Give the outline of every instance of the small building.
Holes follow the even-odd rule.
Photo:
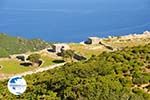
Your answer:
[[[150,31],[146,31],[142,33],[145,35],[150,35]]]
[[[60,44],[53,44],[52,47],[52,51],[58,53],[60,53],[64,50],[69,50],[70,49],[69,45],[62,43]]]
[[[77,54],[75,54],[74,57],[74,59],[81,61],[82,60],[86,60],[87,58],[81,55]]]
[[[28,57],[28,55],[22,54],[18,55],[16,55],[16,58],[19,60],[26,62]]]
[[[87,44],[99,44],[101,40],[99,37],[89,37],[87,41],[84,42]]]
[[[18,59],[18,60],[26,62],[28,57],[28,55],[24,54],[18,54],[14,55],[10,55],[10,58],[13,59]]]

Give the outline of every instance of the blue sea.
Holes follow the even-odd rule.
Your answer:
[[[18,36],[30,39],[35,38],[39,38],[43,39],[47,41],[60,42],[77,42],[85,40],[87,37],[92,36],[106,37],[110,35],[116,36],[121,35],[126,35],[132,33],[140,33],[146,30],[150,30],[150,0],[0,0],[0,32],[6,33],[13,36]]]

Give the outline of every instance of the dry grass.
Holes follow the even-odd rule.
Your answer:
[[[73,43],[75,44],[69,44],[72,50],[76,50],[74,51],[80,54],[89,58],[90,57],[93,55],[98,55],[102,53],[102,52],[108,50],[106,48],[100,45],[84,45],[76,43],[77,44]]]
[[[119,41],[119,39],[110,40],[108,41],[103,41],[106,43],[114,47],[128,47],[126,46],[131,47],[132,47],[140,45],[144,45],[150,43],[150,39],[148,38],[146,39],[136,39],[130,40],[126,40],[122,41],[124,40]]]

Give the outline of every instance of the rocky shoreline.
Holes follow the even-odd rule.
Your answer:
[[[135,39],[146,38],[150,38],[150,31],[146,31],[141,34],[137,34],[135,33],[136,34],[132,34],[121,36],[117,36],[111,37],[113,36],[108,36],[108,39],[116,39],[125,40],[132,39],[130,40]]]

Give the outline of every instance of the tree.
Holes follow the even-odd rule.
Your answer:
[[[63,58],[63,59],[67,61],[69,60],[69,61],[73,62],[74,54],[75,56],[74,50],[64,50],[64,52],[63,50],[61,54]]]
[[[4,99],[9,100],[23,99],[38,100],[40,99],[45,100],[150,100],[150,96],[149,91],[145,91],[146,87],[150,91],[150,87],[149,85],[144,88],[145,89],[140,88],[138,85],[145,84],[149,83],[150,79],[150,73],[146,72],[143,72],[142,68],[144,67],[143,65],[138,63],[145,63],[146,65],[149,64],[142,61],[139,57],[148,55],[148,53],[143,52],[143,54],[139,54],[138,58],[136,54],[130,54],[131,58],[135,58],[130,60],[125,59],[125,61],[124,62],[121,56],[125,53],[125,52],[130,53],[131,49],[136,49],[135,47],[133,48],[127,48],[126,51],[117,51],[109,53],[104,53],[98,56],[96,56],[91,59],[84,62],[78,62],[69,64],[69,63],[64,65],[59,68],[54,68],[54,69],[35,74],[25,76],[24,78],[26,79],[28,83],[28,87],[25,93],[19,96],[15,96],[9,92],[7,88],[7,84],[8,80],[0,81],[0,99],[6,98]],[[149,47],[140,46],[144,48],[149,48],[148,50],[150,50],[150,46]],[[147,61],[146,57],[143,58]],[[62,53],[66,54],[66,51]],[[119,60],[120,56],[122,60]],[[137,87],[132,86],[137,85]],[[116,57],[113,55],[117,55]]]
[[[38,62],[39,64],[39,60],[41,57],[41,55],[36,53],[34,54],[29,55],[29,57],[27,59],[32,62],[33,65],[37,64]]]

